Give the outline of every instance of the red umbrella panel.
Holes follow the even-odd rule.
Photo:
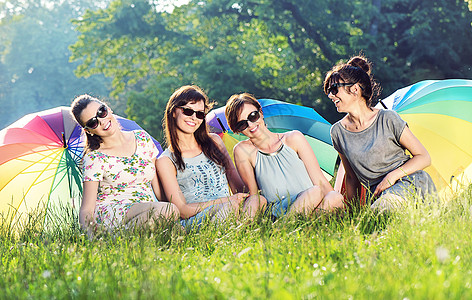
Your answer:
[[[53,217],[61,207],[68,207],[76,208],[80,207],[82,195],[82,174],[81,163],[84,147],[84,139],[81,128],[72,117],[68,106],[55,108],[27,115],[4,129],[0,131],[0,214],[3,215],[2,221],[9,221],[20,218],[39,209],[46,209],[45,217]],[[135,122],[116,116],[124,130],[130,130],[141,129]],[[162,150],[158,142],[154,140],[160,154]]]

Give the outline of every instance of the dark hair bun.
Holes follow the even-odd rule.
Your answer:
[[[354,56],[349,60],[347,64],[352,66],[357,67],[361,69],[369,75],[371,74],[371,63],[367,61],[368,60],[364,57],[360,56]]]

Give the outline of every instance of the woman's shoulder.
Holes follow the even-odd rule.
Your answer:
[[[289,131],[282,133],[280,133],[281,137],[285,138],[286,140],[289,139],[297,139],[304,138],[304,137],[303,133],[298,130],[291,130],[293,131]]]
[[[83,158],[86,159],[86,158],[88,159],[103,158],[107,156],[107,155],[102,152],[98,150],[92,150],[85,153],[84,152]]]
[[[381,109],[378,114],[378,122],[381,123],[389,125],[398,126],[402,126],[406,125],[406,123],[396,111],[388,109]]]
[[[90,165],[98,163],[103,161],[106,159],[107,155],[98,150],[94,150],[90,151],[86,152],[88,153],[84,153],[82,160],[84,165]]]
[[[166,148],[159,157],[159,158],[168,157],[166,158],[171,158],[173,154],[172,150],[171,152],[169,148]]]
[[[147,141],[151,140],[151,136],[145,130],[139,129],[137,130],[133,130],[132,133],[134,134],[135,138],[141,141]]]
[[[392,118],[395,119],[401,118],[397,112],[393,110],[389,109],[379,109],[378,116],[379,114],[379,118],[392,119]]]
[[[233,151],[233,153],[236,155],[246,154],[253,153],[251,152],[257,148],[251,143],[252,142],[248,139],[240,141],[234,146]]]
[[[281,138],[284,144],[294,151],[297,152],[307,146],[308,142],[304,134],[301,132],[297,130],[294,130],[283,133]]]
[[[343,121],[344,123],[347,117],[347,115],[345,116],[339,120],[334,123],[331,127],[330,130],[331,132],[341,130],[343,127],[344,129],[343,125]]]
[[[249,139],[245,139],[245,140],[240,141],[234,146],[235,150],[237,148],[247,148],[252,147],[250,148],[255,148],[255,147]]]
[[[304,142],[306,139],[304,134],[298,130],[294,130],[286,132],[280,134],[281,136],[280,138],[282,139],[284,143],[290,146],[296,144],[294,145],[301,143],[299,142]]]
[[[169,148],[166,148],[162,153],[157,159],[157,164],[158,168],[160,168],[172,166],[175,168],[175,162],[173,156],[173,152],[171,152]]]
[[[213,141],[218,147],[221,153],[222,152],[227,152],[226,146],[223,140],[219,135],[214,133],[210,133],[209,135],[210,137]]]
[[[224,143],[222,139],[218,134],[214,133],[209,133],[210,138],[216,143],[219,145],[225,144]]]

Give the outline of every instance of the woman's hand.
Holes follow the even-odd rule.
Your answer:
[[[95,223],[94,217],[94,213],[96,205],[96,201],[98,192],[99,182],[97,181],[85,181],[83,184],[83,196],[81,206],[79,212],[79,222],[82,228],[88,232],[90,227],[89,226],[90,223]]]
[[[234,194],[229,197],[229,201],[234,209],[239,209],[243,203],[249,195],[248,193],[237,193],[235,194]]]
[[[98,228],[98,224],[93,220],[89,220],[91,221],[86,221],[86,223],[83,227],[82,225],[82,230],[85,232],[89,239],[89,240],[93,240],[93,239],[97,233]]]
[[[377,186],[374,192],[374,196],[377,196],[385,190],[394,185],[398,180],[399,179],[397,175],[395,174],[398,169],[387,174],[383,179]]]

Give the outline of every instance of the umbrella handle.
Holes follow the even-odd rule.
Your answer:
[[[217,115],[216,118],[218,122],[222,129],[223,133],[227,132],[227,131],[224,126],[222,122],[221,121]]]
[[[382,106],[384,109],[388,109],[386,105],[384,104],[382,100],[379,100],[379,102]]]
[[[67,148],[67,142],[66,141],[64,132],[62,132],[62,138],[63,144],[63,148]]]

